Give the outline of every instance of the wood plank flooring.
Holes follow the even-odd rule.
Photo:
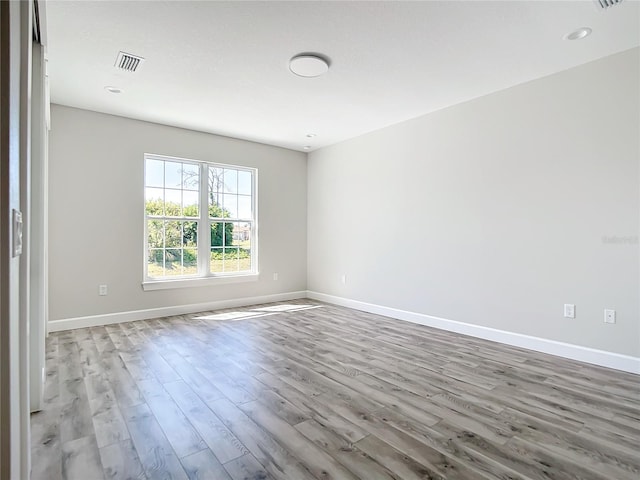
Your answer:
[[[640,377],[309,300],[163,318],[54,333],[47,339],[45,410],[32,416],[32,480],[167,479],[243,480],[422,479],[638,480],[640,476]]]

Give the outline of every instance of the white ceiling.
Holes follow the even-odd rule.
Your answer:
[[[606,11],[598,11],[591,0],[581,1],[488,1],[361,2],[305,1],[294,2],[82,1],[48,1],[46,5],[51,98],[54,103],[219,134],[300,150],[305,144],[317,149],[376,129],[619,52],[640,45],[640,11],[638,1],[628,0]],[[290,57],[303,52],[321,52],[331,60],[330,72],[319,78],[298,78],[287,69]],[[117,70],[113,65],[120,50],[147,58],[136,74]],[[565,34],[584,25],[593,28],[593,35],[578,41],[562,40]],[[107,84],[124,89],[120,95],[104,91]]]

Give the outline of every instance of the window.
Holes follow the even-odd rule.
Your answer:
[[[257,273],[256,260],[255,182],[257,173],[255,169],[187,160],[147,154],[145,158],[145,282],[241,276]]]

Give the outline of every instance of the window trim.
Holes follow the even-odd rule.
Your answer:
[[[259,277],[258,246],[258,203],[257,199],[258,183],[258,169],[253,167],[190,159],[181,157],[149,153],[145,153],[143,157],[143,203],[142,201],[144,223],[143,230],[143,277],[142,286],[145,291],[204,286],[256,281]],[[251,233],[251,270],[236,272],[219,272],[213,273],[209,271],[209,261],[211,249],[210,242],[198,242],[197,250],[198,254],[198,270],[205,273],[172,277],[148,277],[148,257],[149,253],[148,234],[148,219],[145,206],[146,172],[147,160],[154,160],[194,164],[200,167],[200,183],[199,187],[200,199],[199,217],[187,219],[198,222],[198,238],[210,238],[209,230],[211,223],[216,221],[209,218],[208,175],[203,175],[203,166],[210,168],[224,168],[250,172],[252,176],[251,197],[252,204]],[[242,221],[235,219],[225,219],[225,221]]]

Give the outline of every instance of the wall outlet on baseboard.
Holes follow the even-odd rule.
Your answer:
[[[99,295],[101,296],[105,296],[108,294],[108,290],[107,285],[99,285]]]
[[[604,322],[606,323],[615,324],[616,322],[616,311],[612,309],[605,309],[604,312]]]
[[[575,305],[573,304],[564,304],[564,317],[567,318],[575,318]]]

